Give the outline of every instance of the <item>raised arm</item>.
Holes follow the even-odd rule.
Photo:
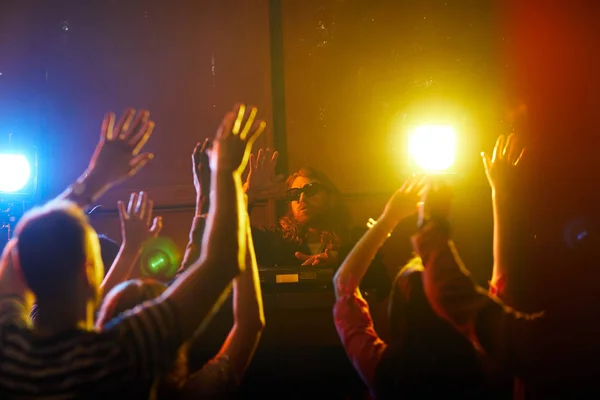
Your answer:
[[[360,293],[359,285],[379,250],[399,221],[416,212],[420,193],[423,188],[423,183],[417,178],[411,178],[390,198],[381,217],[363,236],[355,245],[338,270],[334,278],[335,295],[337,299],[333,309],[335,325],[348,357],[367,386],[373,388],[376,369],[388,345],[377,334],[371,317],[368,305]]]
[[[389,200],[384,211],[380,217],[356,244],[345,259],[335,275],[334,280],[335,292],[337,297],[358,292],[358,287],[379,250],[399,222],[417,211],[417,203],[424,187],[423,179],[414,177],[407,180],[397,192]]]
[[[234,320],[234,325],[228,337],[220,350],[219,355],[225,355],[229,357],[232,369],[236,376],[242,377],[253,355],[265,325],[265,321],[258,269],[249,222],[246,229],[247,235],[247,251],[246,256],[247,268],[233,283],[234,295],[233,302]]]
[[[207,227],[202,245],[201,257],[171,285],[161,298],[174,305],[180,318],[183,337],[188,338],[198,329],[202,329],[221,304],[226,290],[233,279],[244,270],[246,253],[246,234],[247,214],[241,180],[241,175],[247,163],[252,144],[265,128],[265,121],[254,121],[257,111],[256,107],[248,110],[242,105],[236,108],[235,112],[226,115],[216,136],[210,154],[211,182],[210,209],[207,219]]]
[[[178,274],[182,273],[194,263],[200,256],[201,244],[206,225],[206,217],[209,211],[210,199],[209,195],[211,184],[210,180],[211,176],[208,153],[213,143],[207,138],[203,143],[198,143],[195,147],[192,156],[192,168],[196,193],[196,203],[195,212],[189,236],[189,240],[186,249]]]
[[[123,202],[119,201],[118,206],[121,228],[122,240],[121,248],[117,256],[101,284],[101,288],[106,295],[113,287],[129,278],[131,272],[138,260],[145,244],[149,240],[157,237],[162,227],[162,217],[156,217],[152,220],[153,201],[149,199],[146,192],[131,193],[127,209],[126,210]]]
[[[186,398],[197,398],[201,396],[212,398],[224,397],[236,389],[241,381],[250,362],[258,344],[265,324],[257,262],[255,257],[250,228],[248,223],[247,232],[247,251],[246,270],[235,279],[233,285],[233,296],[234,325],[216,357],[207,363],[202,369],[191,376],[186,383],[184,391]]]
[[[518,167],[525,150],[517,145],[515,136],[511,133],[508,137],[500,136],[497,141],[491,157],[482,152],[482,157],[487,178],[492,190],[492,199],[494,223],[493,246],[494,263],[490,289],[493,294],[512,305],[514,305],[514,283],[520,281],[518,274],[519,269],[523,268],[522,257],[525,245],[522,234],[524,227],[523,219],[518,217],[518,207],[515,197],[515,179],[519,171]]]
[[[549,326],[549,320],[540,314],[532,315],[517,312],[507,307],[498,299],[488,294],[486,290],[474,284],[469,273],[462,263],[449,237],[449,224],[446,219],[449,207],[443,206],[449,202],[437,200],[428,204],[435,204],[439,211],[432,213],[433,218],[420,218],[427,221],[422,229],[413,238],[413,248],[421,258],[425,267],[423,274],[423,283],[426,295],[433,309],[443,318],[449,321],[477,347],[493,360],[498,362],[517,376],[525,377],[537,375],[543,376],[543,365],[555,365],[551,360],[557,353],[552,345],[556,338],[557,332]],[[429,202],[425,198],[426,207]]]

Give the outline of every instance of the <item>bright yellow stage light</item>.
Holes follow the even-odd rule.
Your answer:
[[[417,167],[425,172],[442,172],[448,169],[454,164],[456,148],[456,136],[454,128],[450,126],[436,125],[423,125],[415,128],[409,136],[409,156],[411,160]]]

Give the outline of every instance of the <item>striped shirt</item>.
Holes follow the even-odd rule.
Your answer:
[[[174,308],[166,301],[146,303],[121,315],[107,324],[102,332],[74,329],[52,337],[38,337],[26,327],[27,317],[24,304],[15,298],[0,299],[0,399],[81,399],[105,398],[109,395],[132,398],[148,398],[148,390],[153,381],[167,374],[177,355],[177,351],[183,340]]]

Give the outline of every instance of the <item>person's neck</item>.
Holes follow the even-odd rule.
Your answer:
[[[38,303],[33,331],[40,336],[51,336],[75,329],[90,330],[94,329],[94,311],[93,302],[87,301],[84,312],[71,305]]]

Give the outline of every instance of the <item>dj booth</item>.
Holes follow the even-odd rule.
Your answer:
[[[245,378],[240,395],[244,398],[272,394],[282,398],[290,398],[327,395],[327,398],[364,398],[365,389],[344,351],[334,325],[332,312],[335,299],[332,284],[334,271],[330,269],[300,267],[296,268],[260,269],[260,276],[266,324],[259,346]],[[232,300],[230,295],[198,341],[191,354],[191,362],[200,364],[216,354],[233,325]]]

